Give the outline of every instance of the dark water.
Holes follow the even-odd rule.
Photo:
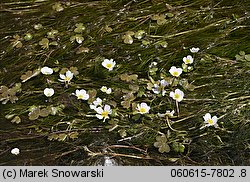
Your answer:
[[[250,130],[249,125],[250,96],[249,91],[250,61],[241,56],[241,60],[234,57],[241,51],[250,54],[249,36],[250,32],[250,3],[246,0],[228,1],[230,0],[214,1],[210,0],[180,1],[147,0],[143,1],[57,1],[38,0],[32,1],[11,1],[3,0],[0,7],[0,85],[12,88],[17,83],[22,83],[22,91],[16,93],[18,100],[14,103],[0,104],[0,165],[7,165],[249,165]],[[180,104],[180,114],[178,118],[174,118],[171,129],[161,118],[157,117],[157,112],[163,113],[167,109],[176,109],[175,103],[167,97],[156,97],[146,88],[149,81],[149,65],[154,61],[158,63],[156,75],[151,75],[155,80],[159,79],[161,74],[169,76],[168,71],[171,66],[181,67],[183,57],[189,55],[191,47],[199,47],[200,51],[194,56],[194,70],[182,76],[195,86],[193,91],[187,88],[179,86],[185,93],[185,98]],[[106,102],[116,109],[117,115],[104,123],[94,117],[95,113],[89,109],[87,102],[81,102],[70,94],[81,88],[88,90],[95,89],[98,97],[107,98]],[[136,117],[132,108],[126,109],[121,105],[123,91],[132,92],[138,85],[140,89],[133,93],[137,98],[130,102],[138,103],[143,102],[151,103],[152,114],[146,116]],[[43,108],[50,106],[63,108],[58,114],[45,117],[40,116],[34,120],[29,119],[29,108],[34,105]],[[68,87],[58,81],[60,69],[76,67],[79,73]],[[168,139],[168,143],[171,149],[169,153],[160,153],[154,146],[155,139],[160,133],[171,133]],[[19,78],[29,71],[33,71],[44,66],[54,67],[55,74],[46,76],[39,74],[24,82]],[[219,117],[219,129],[212,128],[199,129],[203,123],[203,116],[208,112]],[[101,66],[103,58],[116,60],[117,65],[111,73]],[[128,82],[120,80],[120,74],[138,74],[137,80]],[[45,87],[53,87],[56,91],[55,95],[48,100],[42,93]],[[112,95],[106,95],[99,90],[103,84],[113,89]],[[137,39],[134,35],[128,36],[128,31],[136,32],[139,30],[145,31],[142,39]],[[11,119],[6,119],[6,115],[20,116],[21,124],[11,123]],[[186,147],[183,153],[173,148],[175,142]],[[11,155],[10,150],[17,146],[21,151],[18,156]],[[76,40],[71,41],[76,34],[84,38],[83,42],[79,44]],[[85,30],[75,30],[78,23],[83,23]],[[133,38],[133,44],[124,43],[125,38]],[[151,18],[155,15],[165,15],[163,19]],[[45,38],[50,41],[50,45],[40,41]],[[37,29],[38,24],[42,24],[43,28]],[[108,131],[117,124],[118,128]],[[168,94],[173,88],[167,88]],[[33,37],[29,41],[29,33]],[[141,91],[145,95],[139,97]]]

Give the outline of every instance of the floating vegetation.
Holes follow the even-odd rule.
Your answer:
[[[9,100],[11,103],[15,103],[18,99],[19,98],[15,95],[19,92],[21,92],[22,88],[21,90],[21,83],[16,83],[13,87],[9,88],[6,86],[2,85],[0,88],[0,102],[1,100],[2,104],[6,104]]]
[[[161,1],[121,1],[55,2],[45,1],[38,3],[34,9],[20,8],[20,12],[16,12],[7,3],[3,3],[5,27],[2,34],[0,55],[2,65],[0,71],[0,95],[2,120],[10,120],[2,132],[4,141],[3,150],[8,150],[20,142],[20,150],[25,152],[44,148],[29,159],[25,158],[31,165],[42,164],[93,165],[95,157],[113,156],[114,160],[122,160],[124,165],[170,165],[221,165],[250,164],[246,157],[249,153],[249,56],[249,41],[247,2],[223,2],[214,4],[204,0],[190,3],[181,1],[172,2],[171,5]],[[0,164],[12,164],[8,157],[1,157]],[[24,155],[18,149],[10,153],[18,156]],[[27,140],[37,145],[30,145],[22,141]],[[20,165],[26,164],[24,160],[19,158]],[[46,151],[51,153],[48,158]],[[20,6],[14,2],[13,6]],[[87,159],[82,163],[82,158]]]

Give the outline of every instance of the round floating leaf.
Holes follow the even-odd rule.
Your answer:
[[[122,129],[118,131],[118,132],[122,138],[125,138],[127,135],[127,133],[125,129]]]
[[[128,35],[124,35],[123,38],[125,44],[132,44],[133,43],[133,39],[132,36]]]
[[[248,55],[245,55],[245,59],[248,61],[250,61],[250,54],[246,54]]]
[[[122,101],[121,104],[123,107],[123,108],[127,109],[130,108],[130,101],[128,100],[124,101]]]
[[[76,54],[87,53],[91,50],[90,49],[85,47],[81,47],[77,50]]]
[[[68,134],[68,136],[70,139],[74,139],[73,140],[78,138],[79,134],[78,132],[72,132]]]
[[[174,17],[174,14],[172,13],[167,13],[166,16],[170,18]]]
[[[51,113],[51,109],[49,108],[43,108],[42,110],[41,108],[39,115],[43,117],[46,117]]]
[[[27,33],[24,38],[24,40],[28,41],[32,39],[33,38],[32,34],[28,33]]]
[[[78,69],[77,67],[70,67],[70,69],[69,69],[75,76],[79,74]]]
[[[17,124],[21,123],[21,118],[19,116],[15,116],[11,121],[12,123],[16,123]]]
[[[54,41],[50,43],[48,44],[50,45],[57,46],[59,44],[55,41]]]
[[[58,3],[55,3],[52,7],[52,9],[59,12],[64,10],[63,6],[61,5],[63,4],[56,2]]]
[[[74,32],[79,33],[81,33],[86,29],[84,25],[83,27],[83,23],[79,23],[75,25],[76,27],[74,30]]]
[[[114,30],[112,28],[106,25],[104,29],[105,29],[106,32],[110,33]]]
[[[35,26],[34,24],[34,29],[38,30],[42,28],[43,28],[42,24],[36,24]]]
[[[170,152],[170,148],[168,144],[164,143],[160,146],[162,147],[159,147],[158,151],[161,153],[167,152],[166,153]]]
[[[165,135],[160,135],[162,136],[157,136],[156,138],[156,142],[154,144],[155,147],[160,149],[157,150],[161,153],[168,152],[170,151],[170,147],[169,146],[166,142],[167,142],[167,139]]]
[[[134,36],[135,38],[140,39],[142,38],[145,33],[145,31],[144,30],[140,30],[138,31],[134,34]]]
[[[30,120],[34,120],[38,119],[40,113],[40,109],[38,108],[36,108],[28,114]]]
[[[44,49],[50,48],[49,47],[49,40],[47,38],[43,38],[40,42],[39,40],[39,45]]]
[[[84,39],[81,35],[77,34],[79,35],[75,35],[75,39],[77,43],[81,44],[83,41]]]
[[[63,133],[59,134],[58,135],[57,141],[58,140],[59,141],[63,141],[67,138],[67,134]]]

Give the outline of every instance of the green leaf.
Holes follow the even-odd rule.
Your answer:
[[[76,27],[74,30],[74,32],[79,33],[81,33],[86,29],[84,25],[83,27],[83,23],[79,23],[75,25]]]
[[[63,11],[64,9],[62,5],[63,4],[56,2],[58,3],[55,3],[52,7],[52,9],[59,12],[59,11]]]
[[[127,135],[127,133],[125,129],[122,129],[118,131],[118,132],[122,138],[125,138]]]
[[[78,69],[77,67],[70,67],[70,69],[69,70],[75,75],[73,76],[77,76],[79,74]]]
[[[85,47],[81,47],[77,49],[79,50],[76,51],[76,54],[87,53],[91,50],[90,49]]]
[[[135,38],[140,39],[144,36],[145,32],[144,30],[141,30],[137,31],[134,35]]]
[[[58,30],[51,30],[51,31],[47,33],[47,37],[53,39],[55,38],[55,36],[58,32]]]
[[[74,139],[73,140],[78,138],[79,134],[78,132],[72,132],[68,134],[68,136],[70,139]]]
[[[244,51],[240,51],[239,54],[239,55],[244,56],[245,56],[245,52]]]
[[[28,33],[27,33],[24,38],[24,40],[28,41],[32,39],[33,38],[32,34]]]
[[[34,29],[38,30],[42,28],[43,28],[42,24],[36,24],[35,26],[34,24]]]
[[[34,120],[38,119],[40,112],[40,108],[36,108],[28,114],[30,120]]]
[[[19,116],[15,116],[11,121],[12,123],[16,123],[17,124],[21,123],[21,118]]]
[[[47,38],[43,38],[40,42],[39,40],[39,45],[44,49],[50,48],[49,47],[49,40]]]
[[[39,115],[42,117],[46,117],[51,113],[51,109],[49,108],[43,108],[42,110],[41,108]]]
[[[174,14],[172,13],[167,13],[166,16],[170,18],[174,17]]]
[[[123,38],[125,44],[132,44],[133,43],[133,39],[132,36],[128,35],[124,35]]]
[[[246,54],[248,55],[245,55],[245,59],[248,61],[250,61],[250,54]]]

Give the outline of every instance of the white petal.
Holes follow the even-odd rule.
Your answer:
[[[94,109],[95,111],[96,107],[95,105],[94,105],[90,105],[90,109]]]
[[[168,84],[168,82],[164,80],[161,80],[160,82],[163,87],[167,86]]]
[[[218,119],[217,116],[213,116],[212,119],[213,123],[216,124]]]
[[[184,96],[184,92],[179,89],[177,89],[176,88],[175,93],[178,94],[183,98]]]
[[[59,74],[60,78],[64,80],[66,78],[65,75],[61,74],[60,75]]]
[[[108,105],[105,105],[104,107],[104,111],[110,111],[111,109],[112,108]]]
[[[211,114],[210,113],[206,113],[204,117],[203,115],[204,120],[207,121],[210,119],[211,119]]]
[[[73,73],[72,72],[68,70],[66,73],[66,76],[70,78],[73,78]]]
[[[103,110],[101,107],[96,108],[95,110],[98,114],[102,114]]]
[[[143,102],[143,104],[142,102],[140,106],[144,108],[147,108],[149,106],[147,104]]]
[[[99,119],[103,119],[103,116],[102,115],[96,114],[96,117]]]
[[[84,94],[83,100],[88,100],[89,98],[89,94]]]
[[[170,97],[174,98],[174,94],[175,94],[172,90],[170,93]]]
[[[107,89],[106,92],[107,94],[111,94],[112,91],[111,88]]]

